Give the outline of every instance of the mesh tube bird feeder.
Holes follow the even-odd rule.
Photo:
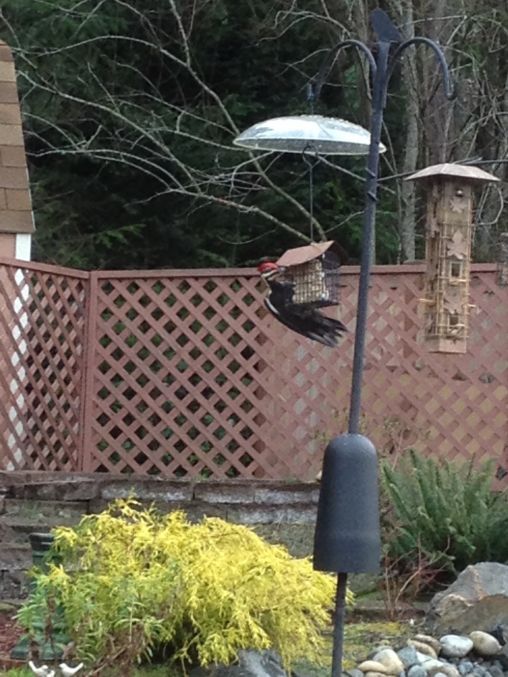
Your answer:
[[[339,276],[340,262],[338,245],[333,241],[319,243],[313,243],[309,245],[288,250],[278,259],[277,264],[284,270],[279,279],[284,282],[290,283],[293,287],[293,303],[306,304],[316,308],[330,306],[339,304]]]
[[[427,207],[425,240],[426,245],[425,313],[425,341],[430,352],[466,353],[469,328],[470,301],[469,296],[471,249],[473,230],[473,188],[487,181],[498,181],[497,177],[475,167],[451,164],[440,164],[428,167],[410,176],[405,179],[425,182]]]

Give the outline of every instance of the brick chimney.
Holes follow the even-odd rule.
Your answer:
[[[18,97],[14,62],[10,48],[0,40],[0,256],[26,260],[30,260],[31,241],[34,225],[24,143],[22,131],[20,107]]]

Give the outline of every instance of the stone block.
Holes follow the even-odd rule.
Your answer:
[[[16,571],[0,571],[0,598],[5,599],[18,600],[26,597],[28,593],[28,588],[29,580],[25,570],[20,570]]]
[[[253,502],[255,493],[254,485],[245,483],[224,483],[205,482],[194,485],[194,499],[210,503],[240,504]]]
[[[259,487],[254,489],[254,500],[256,503],[280,505],[285,505],[298,503],[299,504],[309,503],[317,506],[319,495],[319,489],[313,484],[306,485],[286,486],[278,486],[273,488],[269,487]]]
[[[258,504],[256,505],[232,506],[228,508],[226,515],[228,520],[238,523],[249,525],[254,524],[271,524],[275,523],[294,524],[311,524],[315,523],[316,515],[316,509],[305,505],[281,506],[262,506]]]
[[[98,495],[98,487],[95,481],[81,478],[74,480],[68,480],[63,477],[61,482],[51,481],[37,481],[30,483],[13,485],[11,489],[11,493],[14,498],[19,498],[35,500],[52,501],[86,501],[90,500]]]
[[[210,518],[215,517],[223,519],[227,519],[227,512],[228,506],[224,504],[216,504],[212,505],[208,503],[205,503],[194,501],[186,507],[182,508],[191,522],[198,522],[206,517]]]
[[[192,484],[184,482],[178,482],[151,480],[138,480],[134,481],[122,481],[104,482],[100,488],[99,497],[104,500],[109,501],[119,498],[126,498],[132,495],[140,501],[149,502],[170,503],[191,501],[193,494]]]
[[[56,518],[60,517],[69,518],[78,517],[87,512],[88,502],[84,501],[48,500],[29,500],[25,499],[5,498],[5,516],[14,517],[20,519],[27,518],[31,518],[35,516],[42,518],[47,517]]]
[[[31,549],[28,544],[11,543],[2,543],[2,547],[0,549],[0,570],[12,571],[17,570],[27,570],[32,564]]]

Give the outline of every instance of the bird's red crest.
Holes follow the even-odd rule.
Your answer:
[[[279,270],[279,266],[274,262],[264,261],[260,263],[259,263],[257,267],[258,273],[262,274],[266,273],[270,271],[274,271]]]

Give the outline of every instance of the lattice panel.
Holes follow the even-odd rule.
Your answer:
[[[32,263],[21,266],[17,263],[0,265],[0,469],[73,470],[142,473],[201,479],[232,477],[288,479],[312,479],[320,468],[323,451],[331,436],[347,430],[357,286],[357,269],[342,269],[341,306],[324,312],[338,314],[350,330],[338,350],[329,349],[289,333],[264,311],[257,276],[248,271],[174,271],[85,273]],[[382,454],[396,456],[412,445],[424,453],[454,459],[495,459],[503,483],[508,483],[507,421],[508,399],[508,288],[497,285],[495,266],[475,266],[470,287],[474,305],[467,355],[429,354],[421,340],[423,267],[378,267],[372,278],[363,398],[364,428]]]
[[[8,470],[20,469],[41,470],[80,470],[81,377],[85,313],[86,273],[80,277],[69,271],[30,264],[30,267],[2,266],[0,270],[0,431],[1,437],[0,468]]]
[[[508,469],[508,418],[508,320],[506,291],[496,285],[494,271],[473,276],[471,291],[476,310],[471,319],[471,334],[466,355],[446,355],[429,353],[421,341],[423,309],[418,301],[422,297],[423,277],[421,273],[406,272],[374,275],[370,295],[369,322],[363,395],[363,428],[384,455],[398,455],[411,446],[425,453],[448,458],[485,460],[489,458],[496,460],[500,476]],[[285,432],[286,448],[299,468],[301,477],[311,477],[320,465],[324,446],[331,436],[346,431],[350,389],[357,275],[344,274],[340,317],[351,330],[337,352],[308,343],[303,344],[288,332],[280,341],[277,337],[278,328],[274,325],[272,344],[279,371],[279,386],[275,417]]]
[[[264,338],[259,319],[261,298],[257,288],[257,278],[215,277],[199,278],[190,276],[175,278],[100,279],[98,285],[98,320],[95,339],[97,364],[91,446],[90,470],[171,474],[175,476],[222,477],[270,476],[285,467],[282,459],[268,456],[270,418],[264,372],[268,368],[262,352]]]

